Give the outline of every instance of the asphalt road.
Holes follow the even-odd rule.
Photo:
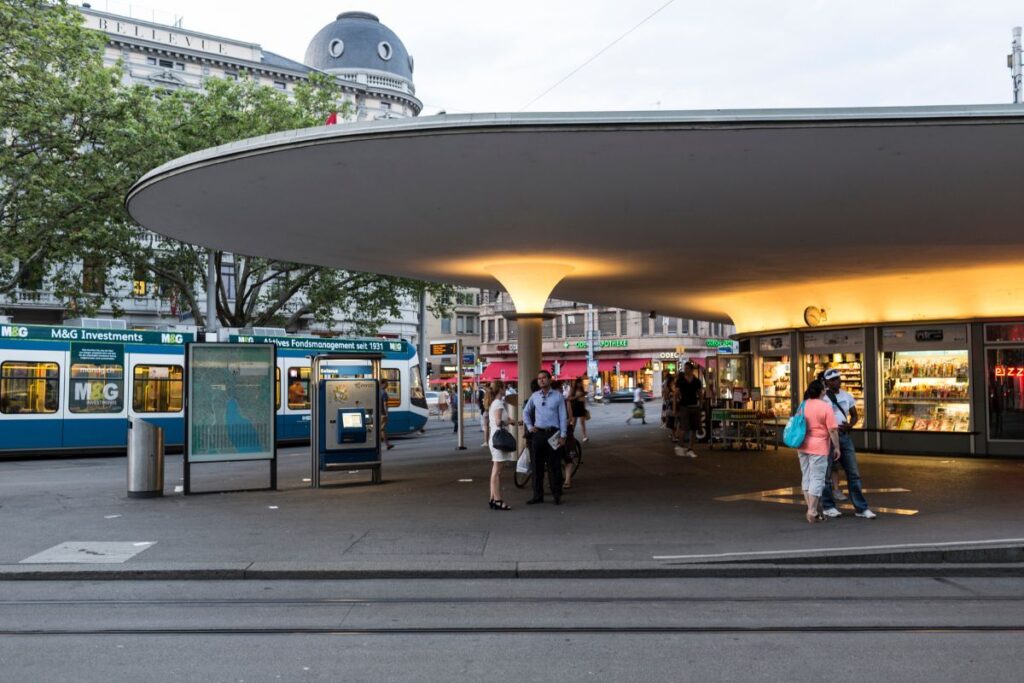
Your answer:
[[[0,604],[0,681],[252,681],[651,680],[737,681],[806,678],[920,681],[1019,681],[1019,644],[1024,628],[1024,581],[1017,579],[824,579],[546,580],[282,582],[13,582],[4,584]]]

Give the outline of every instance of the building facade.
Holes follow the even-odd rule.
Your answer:
[[[598,391],[632,389],[638,386],[645,391],[659,393],[663,379],[682,370],[682,365],[687,359],[705,368],[709,358],[717,358],[721,351],[732,350],[734,343],[728,338],[736,332],[732,325],[669,317],[608,307],[599,307],[551,298],[544,310],[552,316],[543,323],[542,338],[543,365],[561,380],[582,377]],[[517,380],[516,356],[518,351],[517,322],[504,316],[516,311],[508,294],[484,291],[480,311],[480,355],[485,364],[480,377],[487,379]],[[588,366],[592,346],[595,367]]]

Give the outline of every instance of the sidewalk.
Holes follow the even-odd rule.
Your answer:
[[[849,565],[870,562],[928,563],[974,562],[963,571],[1021,572],[1024,461],[862,455],[860,461],[868,499],[880,517],[872,521],[854,518],[850,509],[841,519],[807,525],[798,504],[800,472],[792,450],[749,452],[700,449],[698,460],[674,457],[666,432],[655,425],[624,424],[630,405],[595,406],[583,465],[561,505],[524,506],[529,491],[515,489],[507,471],[504,498],[515,509],[497,513],[487,507],[490,460],[477,425],[467,422],[466,451],[456,451],[450,423],[431,419],[427,434],[395,441],[397,447],[385,455],[384,484],[370,486],[368,472],[324,474],[325,489],[308,489],[309,457],[306,448],[280,452],[279,491],[186,496],[173,492],[182,472],[180,456],[168,456],[164,498],[127,499],[124,458],[0,462],[0,578],[121,577],[128,578],[268,578],[330,576],[591,576],[690,575],[710,571],[758,575],[810,572],[832,558],[829,571],[861,572]],[[193,469],[195,490],[266,486],[267,463],[202,465]],[[65,543],[86,544],[69,552],[76,562],[23,561]]]

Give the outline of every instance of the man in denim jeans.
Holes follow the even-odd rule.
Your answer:
[[[839,428],[840,457],[837,463],[829,458],[830,470],[826,477],[827,483],[831,474],[831,467],[840,466],[845,470],[851,503],[855,506],[857,518],[874,519],[877,515],[869,509],[868,504],[863,494],[855,450],[850,432],[859,419],[854,398],[850,393],[841,390],[841,376],[839,371],[833,368],[825,371],[822,377],[828,390],[821,398],[832,405]],[[834,518],[843,515],[836,507],[830,486],[826,484],[821,497],[823,515]]]

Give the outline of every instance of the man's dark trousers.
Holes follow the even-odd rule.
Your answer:
[[[562,496],[563,474],[561,465],[562,449],[553,450],[547,440],[559,430],[555,429],[547,429],[541,428],[532,434],[531,462],[533,470],[533,498],[539,500],[543,498],[544,492],[544,473],[547,468],[551,493],[557,501]]]

